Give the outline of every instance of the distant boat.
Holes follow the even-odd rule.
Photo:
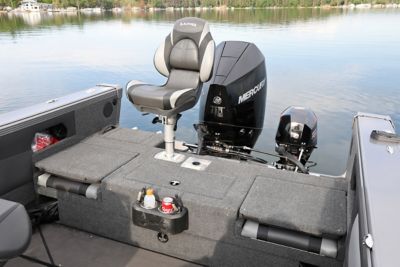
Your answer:
[[[40,10],[40,6],[37,2],[36,0],[23,0],[20,5],[19,9],[20,11],[31,12],[39,12]]]

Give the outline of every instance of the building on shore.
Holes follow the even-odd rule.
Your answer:
[[[22,0],[19,9],[20,7],[20,11],[38,12],[40,11],[40,6],[37,2],[36,0]]]

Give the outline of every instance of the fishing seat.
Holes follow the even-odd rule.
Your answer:
[[[174,143],[175,135],[174,130],[178,114],[193,107],[197,102],[200,95],[203,82],[207,82],[211,77],[214,58],[215,44],[210,33],[208,23],[204,20],[197,18],[189,17],[178,20],[174,25],[172,32],[166,37],[164,41],[157,50],[154,57],[154,64],[159,73],[168,78],[167,82],[163,85],[153,85],[135,80],[129,82],[126,87],[127,97],[139,111],[153,113],[158,115],[164,125],[164,131],[165,151],[157,154],[155,158],[176,162],[183,162],[184,156],[174,152]]]

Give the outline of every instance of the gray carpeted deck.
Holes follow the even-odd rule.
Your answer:
[[[66,267],[130,267],[138,266],[155,267],[163,266],[180,267],[194,267],[199,265],[136,247],[108,239],[96,236],[92,234],[63,226],[59,224],[42,225],[42,232],[54,261],[55,265]],[[24,255],[30,256],[45,262],[50,263],[50,261],[39,233],[37,232],[33,235],[31,244]],[[22,258],[15,258],[7,263],[5,267],[39,267],[44,265],[37,264]]]
[[[200,171],[184,168],[177,164],[154,159],[154,155],[160,151],[159,145],[162,140],[162,135],[140,131],[119,128],[103,134],[99,133],[70,148],[77,150],[88,145],[100,146],[105,152],[109,150],[118,151],[123,155],[137,155],[101,178],[101,198],[93,200],[69,193],[59,192],[58,197],[61,223],[83,230],[162,253],[203,264],[218,266],[262,266],[266,262],[271,266],[297,266],[300,261],[321,266],[340,266],[343,260],[342,247],[346,233],[347,180],[341,178],[307,175],[274,169],[260,164],[205,156],[187,155],[212,161],[205,171]],[[152,186],[161,197],[179,194],[189,211],[189,229],[179,234],[170,236],[168,244],[160,243],[156,237],[156,232],[133,225],[131,210],[132,204],[136,199],[137,193],[145,186]],[[248,218],[280,227],[299,230],[305,233],[320,236],[332,236],[339,241],[340,250],[337,260],[295,249],[266,242],[262,242],[243,237],[239,234],[244,220]],[[46,159],[36,166],[46,170],[50,169],[45,162],[52,162],[51,167],[59,171],[57,165],[69,160],[60,156],[62,152]],[[92,164],[101,168],[103,163],[108,159],[100,153]],[[89,176],[90,169],[80,168],[79,176]],[[65,177],[76,179],[76,174],[72,169]],[[170,186],[170,180],[178,180],[182,183],[178,186]]]

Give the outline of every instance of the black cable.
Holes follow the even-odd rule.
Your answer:
[[[276,155],[271,153],[261,151],[247,147],[244,146],[241,148],[247,150],[252,151],[258,153],[264,154],[281,158],[285,158],[285,159],[290,161],[296,165],[300,170],[303,173],[307,174],[309,173],[307,167],[300,162],[300,161],[291,154],[290,154],[284,150],[279,147],[278,146],[279,151],[278,151],[280,155]],[[313,167],[317,164],[310,166]]]
[[[242,157],[246,159],[251,160],[264,164],[268,164],[268,161],[265,160],[261,158],[253,156],[249,154],[243,153],[239,151],[231,150],[231,148],[237,148],[251,151],[253,149],[243,146],[237,146],[229,145],[224,142],[221,141],[217,141],[217,143],[219,143],[223,145],[224,149],[223,151],[216,150],[219,152],[226,153],[232,153],[237,156]],[[206,146],[206,148],[211,148],[207,146]],[[228,149],[228,151],[225,150]]]
[[[48,202],[43,204],[39,204],[35,207],[28,210],[30,218],[31,218],[32,226],[38,230],[40,236],[48,257],[51,263],[48,263],[32,257],[25,255],[21,255],[22,259],[23,258],[42,265],[51,267],[56,266],[47,243],[45,239],[44,235],[40,226],[43,223],[48,223],[52,222],[58,218],[58,208],[57,201]]]
[[[228,151],[216,149],[208,146],[204,147],[208,150],[210,150],[216,154],[227,155],[229,155],[239,157],[243,159],[255,161],[263,164],[267,164],[268,163],[266,160],[247,154],[236,151]]]
[[[258,150],[247,147],[243,147],[243,149],[252,151],[253,152],[254,152],[267,155],[280,158],[283,157],[284,157],[284,156],[271,153]]]
[[[287,157],[283,155],[279,155],[266,152],[261,151],[247,147],[242,147],[242,149],[249,150],[253,152],[254,152],[267,155],[276,157],[281,158],[285,158],[285,159],[293,162],[292,159]],[[308,161],[306,162],[311,165],[306,166],[304,165],[307,169],[310,168],[317,166],[317,163],[312,161]]]
[[[312,161],[308,161],[312,165],[306,166],[303,164],[296,158],[291,154],[281,149],[280,150],[281,154],[279,155],[258,150],[245,146],[237,146],[229,145],[221,141],[216,142],[222,144],[223,148],[221,150],[208,146],[205,147],[206,149],[211,150],[216,154],[226,155],[237,156],[243,159],[256,161],[263,164],[267,164],[269,162],[264,159],[240,152],[239,151],[231,150],[233,148],[246,150],[275,157],[282,158],[286,159],[286,160],[290,161],[296,165],[302,173],[309,174],[308,168],[314,167],[318,164]],[[190,148],[191,145],[186,145]],[[196,146],[191,146],[194,147]]]

